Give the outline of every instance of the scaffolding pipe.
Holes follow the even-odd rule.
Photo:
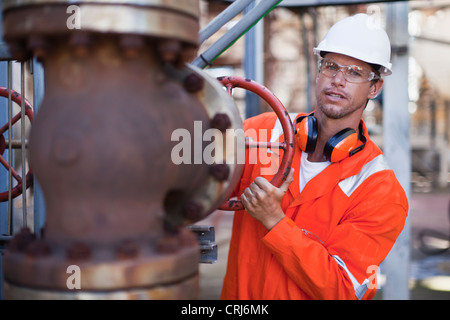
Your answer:
[[[41,230],[44,226],[45,222],[45,215],[46,211],[45,202],[42,189],[40,185],[38,180],[34,177],[33,188],[33,203],[34,207],[33,214],[33,225],[34,231],[39,238],[41,235]],[[33,80],[33,96],[34,112],[37,113],[44,97],[44,69],[42,63],[38,62],[36,58],[33,58],[31,61]]]
[[[408,110],[409,99],[408,94],[408,3],[391,3],[386,6],[387,12],[386,18],[387,24],[386,29],[391,40],[393,72],[391,76],[386,77],[383,98],[383,149],[387,162],[394,171],[406,194],[410,198],[411,150],[411,146],[409,138],[410,118]],[[403,230],[381,267],[382,272],[386,274],[386,283],[383,289],[383,300],[406,300],[410,298],[408,286],[409,279],[410,243],[410,219],[408,216]]]
[[[232,28],[226,33],[210,47],[196,58],[191,64],[202,69],[208,66],[229,47],[251,28],[262,18],[267,14],[281,2],[281,0],[267,0],[263,1],[247,14]]]
[[[261,84],[264,84],[264,23],[262,18],[254,27],[245,34],[245,52],[243,64],[246,77],[255,81]],[[261,111],[260,98],[252,92],[246,91],[245,98],[245,117],[247,118],[258,115]],[[244,11],[245,12],[251,11],[253,7],[263,0],[257,0]]]
[[[250,3],[255,0],[236,0],[205,26],[199,33],[199,40],[201,44],[210,37],[220,29],[224,25],[245,9]]]

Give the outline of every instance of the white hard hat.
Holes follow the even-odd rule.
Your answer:
[[[389,37],[374,18],[368,15],[362,13],[342,19],[332,26],[327,33],[324,38],[314,50],[315,55],[321,55],[322,52],[331,52],[346,55],[360,60],[370,64],[380,65],[382,67],[378,70],[383,77],[392,74],[391,70],[392,66],[390,62],[391,48]]]

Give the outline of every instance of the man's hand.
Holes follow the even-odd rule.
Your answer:
[[[284,195],[287,191],[289,186],[293,180],[293,175],[294,169],[292,168],[286,179],[279,188],[275,187],[266,179],[262,177],[257,177],[251,185],[246,189],[240,198],[247,212],[254,218],[259,221],[270,231],[277,223],[283,219],[285,215],[281,208],[281,202]]]

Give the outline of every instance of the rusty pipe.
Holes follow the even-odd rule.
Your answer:
[[[43,191],[47,210],[44,233],[31,236],[24,230],[13,238],[4,258],[5,296],[11,298],[132,298],[193,299],[198,294],[198,273],[199,247],[193,235],[184,225],[201,219],[218,207],[231,190],[239,175],[241,167],[232,165],[226,179],[216,179],[207,163],[175,165],[170,156],[175,143],[170,134],[180,127],[193,134],[195,123],[203,123],[201,135],[210,128],[211,120],[216,113],[227,113],[232,127],[242,127],[237,110],[218,82],[210,79],[202,71],[184,66],[186,61],[191,61],[198,31],[198,2],[193,0],[183,2],[171,0],[136,0],[126,4],[117,0],[77,1],[83,22],[81,29],[68,29],[66,8],[74,1],[40,0],[5,1],[4,20],[4,37],[19,60],[35,55],[42,61],[45,69],[45,96],[39,111],[35,117],[29,139],[30,163]],[[81,273],[80,290],[69,291],[67,269],[71,266],[78,266]],[[19,25],[15,21],[27,21]]]

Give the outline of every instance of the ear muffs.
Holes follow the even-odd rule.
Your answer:
[[[324,149],[324,155],[326,159],[332,162],[337,162],[342,160],[349,156],[350,152],[357,147],[358,139],[357,132],[353,129],[347,128],[342,130],[335,135],[326,142]]]
[[[326,159],[331,162],[338,162],[348,157],[352,156],[363,149],[367,140],[363,133],[362,123],[359,126],[360,137],[353,128],[347,128],[340,131],[326,142],[323,153]],[[296,143],[302,151],[309,153],[313,153],[315,150],[317,142],[318,128],[317,120],[312,114],[307,116],[301,116],[295,120],[295,137]],[[358,146],[359,140],[363,142],[360,146]]]
[[[311,153],[315,150],[317,142],[317,135],[318,131],[317,120],[314,116],[302,116],[297,118],[295,122],[295,137],[296,143],[300,148],[303,151],[307,153]]]

